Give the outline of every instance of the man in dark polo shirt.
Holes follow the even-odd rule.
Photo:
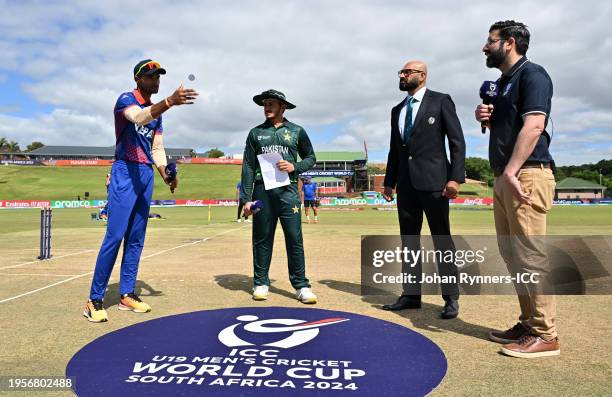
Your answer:
[[[546,129],[550,113],[553,90],[552,81],[544,68],[530,61],[525,56],[529,45],[530,33],[523,23],[512,21],[499,21],[490,27],[488,39],[483,49],[488,67],[499,69],[502,73],[498,83],[498,95],[490,105],[478,105],[475,114],[477,120],[488,125],[490,129],[489,158],[495,175],[494,196],[494,217],[500,252],[511,274],[522,273],[538,273],[541,280],[550,270],[543,239],[546,233],[546,216],[551,207],[554,195],[555,183],[553,174],[554,162],[549,152],[550,136]],[[489,334],[491,340],[504,344],[500,352],[514,357],[529,358],[560,355],[560,348],[554,321],[556,308],[555,296],[533,284],[515,283],[521,310],[519,321],[515,326],[505,331],[494,331]]]

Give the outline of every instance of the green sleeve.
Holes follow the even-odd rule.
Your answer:
[[[311,169],[315,166],[316,162],[316,157],[312,145],[306,131],[301,127],[298,138],[298,153],[302,161],[297,162],[295,165],[295,171],[297,175],[298,175]]]
[[[240,202],[243,204],[252,200],[252,196],[254,180],[257,164],[257,153],[255,147],[255,141],[253,137],[253,130],[251,130],[247,138],[243,158],[243,163],[241,177]]]

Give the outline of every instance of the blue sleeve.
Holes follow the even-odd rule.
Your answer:
[[[522,115],[532,112],[540,112],[548,115],[551,105],[552,92],[553,88],[551,79],[543,72],[538,70],[525,73],[521,76],[521,97],[518,108],[519,114]]]
[[[118,99],[116,103],[115,108],[114,110],[116,114],[119,113],[123,113],[125,109],[133,105],[138,105],[138,103],[135,97],[130,93],[123,93]]]

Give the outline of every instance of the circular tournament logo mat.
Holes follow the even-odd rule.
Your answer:
[[[397,324],[353,313],[317,309],[283,308],[279,307],[257,308],[250,307],[201,311],[160,318],[136,324],[107,334],[93,341],[77,352],[67,365],[66,375],[75,378],[74,390],[80,396],[289,396],[423,396],[432,391],[442,380],[447,370],[446,358],[440,348],[425,336]]]

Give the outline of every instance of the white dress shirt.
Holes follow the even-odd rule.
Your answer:
[[[426,89],[426,87],[423,87],[416,92],[412,97],[408,94],[406,99],[405,104],[400,113],[398,120],[398,125],[401,136],[403,140],[403,136],[407,106],[411,98],[413,98],[417,101],[412,104],[412,123],[414,127],[414,122],[420,106],[422,102]]]

